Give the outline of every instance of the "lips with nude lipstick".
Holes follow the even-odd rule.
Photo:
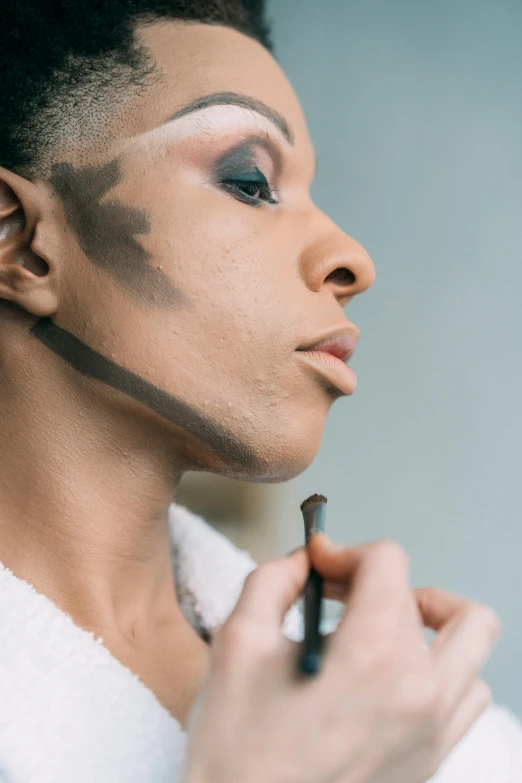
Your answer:
[[[296,352],[304,362],[345,395],[353,394],[357,385],[357,376],[351,367],[347,363],[356,349],[360,335],[356,328],[328,335],[322,339],[298,348]]]

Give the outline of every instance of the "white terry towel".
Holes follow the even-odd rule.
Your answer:
[[[72,619],[47,598],[0,564],[0,782],[5,783],[179,783],[186,735],[179,724],[138,677],[116,659],[103,644],[103,640],[76,625]],[[197,631],[213,635],[233,610],[246,577],[257,565],[247,552],[241,551],[200,518],[174,503],[169,510],[172,561],[178,595],[183,613]],[[432,783],[522,783],[522,728],[514,716],[499,707],[492,707],[479,719],[444,764]],[[302,616],[296,604],[287,614],[283,630],[290,639],[301,640],[303,631]]]

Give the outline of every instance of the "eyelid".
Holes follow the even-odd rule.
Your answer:
[[[251,171],[247,171],[240,173],[227,176],[224,179],[232,182],[237,181],[243,182],[262,183],[269,183],[268,179],[264,173],[256,165]]]
[[[280,146],[276,143],[274,139],[267,134],[265,135],[261,135],[257,134],[256,136],[250,138],[255,140],[255,143],[266,151],[272,159],[274,164],[274,179],[278,179],[280,177],[283,166],[283,154]]]
[[[255,148],[259,147],[265,150],[271,159],[274,169],[273,176],[266,179],[276,180],[279,179],[283,166],[283,155],[279,146],[275,140],[267,134],[252,133],[243,138],[220,156],[215,168],[218,170],[221,166],[225,167],[228,159],[233,158],[234,154],[239,154],[250,155],[250,160],[248,164],[251,168],[257,165],[255,161]]]

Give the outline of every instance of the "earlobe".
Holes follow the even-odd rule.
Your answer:
[[[0,299],[11,301],[35,316],[46,316],[56,312],[57,306],[56,292],[49,276],[49,264],[33,250],[33,239],[38,221],[37,211],[33,206],[29,191],[36,186],[17,175],[0,168]]]

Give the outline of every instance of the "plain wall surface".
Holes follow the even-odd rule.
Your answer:
[[[521,622],[522,565],[522,1],[518,0],[436,0],[428,3],[382,0],[337,1],[277,0],[270,3],[277,57],[299,95],[318,156],[318,174],[311,193],[318,205],[367,248],[378,270],[375,286],[346,307],[346,316],[362,330],[358,351],[350,362],[360,379],[355,395],[334,402],[319,454],[310,469],[286,487],[289,494],[301,499],[315,491],[328,495],[327,530],[338,541],[351,543],[384,537],[397,539],[411,555],[413,585],[435,585],[492,605],[505,623],[502,638],[483,672],[497,700],[522,715],[522,643]],[[298,545],[303,525],[295,514],[287,529],[287,546]]]

